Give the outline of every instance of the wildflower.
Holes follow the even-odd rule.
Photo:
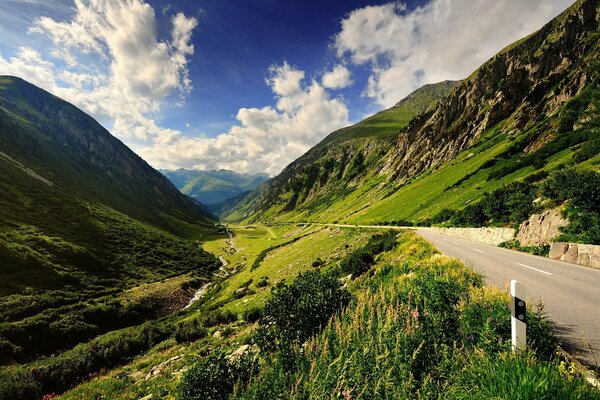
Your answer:
[[[344,400],[348,400],[352,399],[351,392],[352,394],[352,389],[345,389],[342,393]]]
[[[412,311],[412,315],[414,318],[418,318],[419,316],[420,315],[418,310],[416,309]]]

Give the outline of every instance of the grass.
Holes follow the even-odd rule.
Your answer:
[[[373,270],[359,278],[349,287],[354,297],[350,306],[303,346],[287,354],[286,368],[277,353],[259,352],[259,370],[247,386],[237,386],[231,398],[242,399],[249,398],[429,398],[452,399],[505,398],[528,399],[598,399],[600,394],[585,383],[570,366],[561,365],[552,352],[554,342],[549,333],[549,326],[535,308],[530,310],[530,353],[514,357],[508,350],[509,323],[508,294],[498,289],[485,287],[480,276],[459,262],[442,256],[431,245],[407,231],[399,236],[399,245],[393,250],[379,256]],[[115,400],[137,398],[151,394],[156,398],[174,398],[181,378],[188,369],[211,354],[230,352],[245,343],[252,344],[256,324],[235,322],[228,325],[211,328],[207,337],[190,343],[178,344],[171,339],[161,343],[148,352],[138,356],[129,364],[104,372],[58,398],[63,399],[102,398]],[[345,229],[331,239],[329,230],[318,229],[299,241],[276,250],[285,261],[266,258],[261,266],[276,274],[280,267],[314,246],[321,245],[318,254],[322,257],[336,247],[337,237],[364,243],[367,236],[358,229]],[[266,245],[270,244],[266,237],[272,237],[264,227],[248,229],[238,228]],[[250,276],[239,274],[223,282],[222,291],[237,287]],[[278,236],[300,234],[299,227],[289,225],[272,228]],[[212,337],[215,331],[232,331],[228,336]],[[208,302],[196,308],[202,312],[212,308]],[[234,301],[220,305],[226,309],[236,305]],[[144,378],[152,371],[157,371],[150,380]],[[241,245],[248,239],[237,236]],[[241,303],[239,307],[251,307],[249,303]],[[311,255],[305,254],[303,260],[311,260]]]
[[[341,258],[350,251],[365,244],[371,233],[355,229],[335,229],[289,225],[267,226],[232,226],[235,247],[240,250],[232,254],[227,243],[228,238],[216,235],[203,244],[204,248],[224,257],[230,263],[228,267],[243,269],[218,284],[200,301],[186,312],[170,317],[174,322],[188,320],[198,315],[207,315],[215,310],[233,311],[240,315],[263,304],[268,298],[274,283],[278,281],[290,282],[300,272],[313,269],[312,262],[320,256],[328,261],[322,270],[334,268],[339,256]],[[142,397],[151,393],[158,397],[168,397],[175,393],[178,379],[183,371],[214,349],[234,349],[247,340],[247,336],[253,331],[252,324],[235,323],[229,324],[234,331],[232,336],[213,338],[212,333],[230,329],[223,326],[217,326],[209,329],[209,336],[193,343],[176,344],[171,338],[148,352],[137,357],[130,363],[104,372],[60,397],[66,399],[94,398],[127,399]],[[250,263],[263,249],[279,242],[284,243],[295,237],[303,238],[279,249],[268,255],[258,269],[250,271]],[[182,357],[168,363],[167,367],[149,381],[144,380],[145,375],[154,367],[175,356]],[[241,299],[231,297],[235,290],[251,281],[250,287],[257,292]],[[262,276],[269,277],[267,287],[258,287]],[[136,293],[147,290],[145,286],[127,293]],[[331,257],[322,257],[329,253]]]
[[[234,264],[241,259],[245,259],[246,267],[225,281],[221,286],[218,293],[210,304],[221,305],[225,308],[240,314],[246,309],[263,306],[273,286],[279,282],[289,282],[299,273],[311,268],[312,263],[319,257],[323,258],[326,269],[334,266],[341,257],[367,241],[368,233],[352,229],[335,229],[314,227],[302,228],[291,225],[283,225],[271,227],[280,239],[276,240],[272,238],[266,227],[246,228],[233,228],[235,235],[235,242],[241,251],[235,254],[224,257]],[[274,242],[280,244],[289,242],[292,238],[300,238],[294,242],[278,248],[268,253],[264,259],[256,269],[252,270],[251,265],[260,252],[261,247],[267,245],[272,246]],[[248,286],[255,292],[240,299],[234,299],[234,292],[249,281],[253,282]],[[268,285],[261,287],[256,285],[264,278],[268,278]]]
[[[262,369],[247,387],[240,386],[231,397],[241,399],[264,398],[316,399],[327,398],[440,398],[447,399],[508,398],[530,399],[547,398],[566,398],[589,399],[600,398],[600,393],[588,386],[580,377],[568,376],[562,373],[558,362],[549,360],[553,356],[543,338],[549,335],[548,327],[541,318],[530,327],[531,348],[536,350],[522,356],[512,356],[509,351],[506,336],[509,324],[508,295],[496,289],[484,288],[481,278],[459,262],[441,256],[429,245],[411,234],[402,234],[400,247],[380,260],[373,276],[359,279],[355,290],[356,299],[343,314],[333,317],[325,329],[306,343],[287,352],[266,355]],[[469,297],[479,300],[476,306],[469,304]]]

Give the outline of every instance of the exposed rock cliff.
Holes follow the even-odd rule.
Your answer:
[[[507,134],[533,126],[543,117],[553,113],[584,88],[591,74],[590,64],[597,61],[599,20],[597,0],[582,0],[575,3],[571,8],[530,36],[508,47],[488,61],[446,97],[439,102],[435,108],[411,122],[408,127],[398,138],[396,148],[387,161],[382,171],[398,181],[405,181],[428,168],[439,165],[451,159],[477,139],[481,133],[503,121],[500,133]],[[541,130],[538,140],[555,133],[555,127],[548,126]]]
[[[531,246],[536,246],[548,244],[560,234],[560,228],[568,225],[569,221],[562,217],[560,209],[550,209],[552,210],[547,210],[540,214],[534,214],[526,221],[521,224],[516,237],[522,247]]]

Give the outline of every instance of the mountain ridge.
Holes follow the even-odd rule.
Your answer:
[[[465,172],[455,171],[457,182],[436,181],[436,199],[441,206],[449,203],[441,196],[456,183],[464,182],[484,164],[486,168],[501,169],[504,159],[493,165],[491,159],[498,155],[509,158],[511,163],[519,163],[518,156],[529,154],[560,138],[558,130],[563,111],[570,100],[580,95],[595,78],[594,63],[598,55],[598,0],[579,0],[559,16],[529,36],[506,47],[425,110],[404,123],[398,118],[392,118],[391,133],[378,126],[372,134],[394,139],[393,146],[356,147],[333,161],[333,168],[343,168],[338,177],[346,177],[349,170],[355,169],[353,178],[346,181],[346,188],[335,190],[329,187],[319,188],[310,177],[315,175],[319,177],[328,166],[322,155],[310,158],[323,148],[318,145],[293,162],[280,174],[239,202],[229,214],[228,219],[254,221],[262,219],[276,221],[318,220],[331,222],[338,221],[373,223],[384,213],[388,219],[394,212],[382,208],[396,207],[398,218],[416,220],[417,215],[434,212],[437,207],[429,201],[407,213],[404,207],[393,206],[393,200],[407,205],[408,199],[397,193],[407,193],[413,181],[434,173],[444,166],[465,162],[474,155],[470,163],[483,159],[479,164],[468,165],[471,170]],[[471,198],[453,197],[452,202],[473,200],[483,195],[475,190],[484,186],[492,190],[502,185],[506,174],[492,172],[493,179],[486,179],[485,184],[470,187]],[[294,176],[290,171],[299,169],[298,164],[305,168]],[[368,211],[379,206],[380,214]],[[323,201],[305,201],[310,196]],[[274,195],[270,199],[267,195],[267,189]]]

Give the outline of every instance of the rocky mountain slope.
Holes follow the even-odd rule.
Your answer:
[[[254,189],[270,177],[266,174],[239,174],[232,171],[224,170],[214,171],[205,171],[179,169],[175,170],[160,170],[181,192],[191,197],[208,206],[223,202]]]
[[[329,204],[337,199],[346,197],[368,178],[378,174],[388,153],[393,150],[399,131],[415,116],[424,112],[453,89],[459,82],[447,81],[436,84],[423,86],[391,108],[378,113],[352,126],[344,128],[332,133],[301,157],[292,163],[279,174],[233,206],[234,211],[228,218],[237,218],[249,216],[257,217],[269,209],[265,216],[301,209],[311,210]]]
[[[433,105],[409,121],[395,114],[393,108],[364,121],[351,128],[334,133],[240,203],[230,215],[232,219],[306,220],[359,222],[414,221],[421,217],[432,217],[444,207],[460,208],[503,184],[545,168],[546,172],[574,162],[591,169],[599,151],[594,128],[582,126],[597,116],[593,100],[597,96],[599,47],[599,4],[597,0],[580,0],[540,30],[502,50]],[[336,141],[337,137],[352,136],[348,131],[364,133],[356,135],[364,140]],[[587,155],[573,158],[573,154],[587,147]],[[387,117],[385,124],[371,124],[383,116]],[[336,176],[336,184],[326,185],[331,176]],[[335,143],[335,150],[327,146],[328,141]],[[365,140],[365,136],[378,139]]]

